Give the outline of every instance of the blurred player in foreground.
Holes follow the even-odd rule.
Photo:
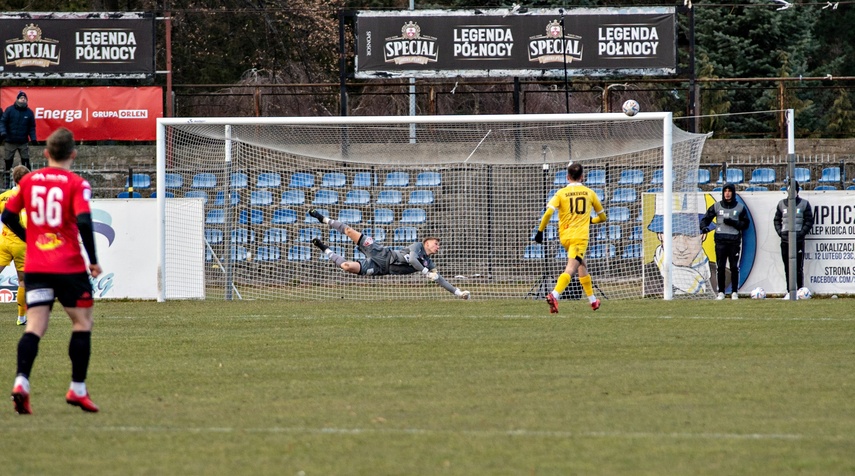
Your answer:
[[[0,270],[9,265],[14,261],[17,273],[18,283],[17,298],[17,325],[26,325],[26,302],[24,280],[24,269],[26,250],[26,243],[4,225],[0,234]],[[26,166],[20,165],[11,169],[14,187],[0,194],[0,214],[4,210],[7,202],[10,198],[18,194],[19,190],[18,182],[30,171]],[[26,227],[26,215],[23,210],[19,215],[22,227]]]
[[[580,163],[571,163],[567,168],[568,185],[557,191],[549,201],[534,238],[537,243],[542,243],[544,230],[556,209],[559,214],[559,240],[567,252],[568,262],[564,272],[559,277],[553,291],[545,296],[550,308],[550,313],[557,313],[559,296],[568,286],[574,273],[578,273],[578,279],[594,311],[600,308],[600,300],[593,294],[593,284],[584,259],[589,240],[589,225],[606,222],[607,217],[602,205],[595,192],[583,185],[583,169]],[[591,218],[591,209],[596,213],[596,217]]]
[[[440,239],[436,237],[427,237],[420,242],[416,242],[401,250],[394,250],[378,244],[369,236],[364,235],[343,223],[324,216],[315,209],[311,209],[308,213],[319,221],[348,236],[358,247],[361,252],[366,256],[366,260],[356,261],[349,261],[335,253],[319,239],[313,239],[312,243],[324,252],[335,265],[347,272],[364,276],[401,275],[405,274],[420,273],[453,294],[462,299],[470,299],[470,291],[462,291],[448,282],[436,271],[436,267],[430,256],[438,252],[440,248]]]
[[[13,385],[12,398],[16,412],[20,414],[32,414],[29,377],[38,352],[39,342],[46,332],[54,300],[58,299],[72,321],[72,330],[68,351],[72,366],[72,381],[66,396],[66,402],[88,412],[96,412],[100,409],[91,400],[85,385],[91,351],[91,340],[93,295],[89,274],[95,277],[100,276],[101,268],[97,261],[90,208],[91,188],[88,182],[69,170],[77,154],[73,135],[68,129],[59,128],[48,137],[44,153],[49,162],[47,167],[34,171],[22,178],[19,184],[20,193],[9,199],[1,216],[2,222],[27,243],[27,260],[25,266],[26,295],[28,308],[26,329],[18,344],[17,361],[17,375]],[[28,229],[21,227],[18,215],[25,208],[28,214]],[[78,234],[90,261],[88,268],[81,253]]]

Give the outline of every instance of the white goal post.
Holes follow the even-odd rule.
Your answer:
[[[351,241],[305,214],[313,207],[390,247],[402,247],[431,235],[442,239],[440,252],[434,257],[441,275],[458,288],[471,291],[474,298],[542,298],[566,264],[566,255],[557,239],[556,223],[549,223],[542,246],[534,243],[531,236],[552,193],[565,184],[568,161],[583,163],[587,186],[598,191],[610,221],[593,226],[586,260],[598,291],[607,299],[635,298],[651,295],[672,299],[676,295],[709,298],[709,292],[681,293],[683,273],[674,272],[672,232],[680,233],[672,217],[700,211],[697,177],[702,148],[707,135],[689,133],[672,126],[672,113],[594,114],[366,117],[234,118],[165,118],[157,120],[157,165],[156,192],[158,212],[159,300],[165,300],[165,269],[190,258],[171,252],[168,237],[182,236],[181,223],[166,218],[169,197],[196,197],[205,204],[205,296],[226,299],[450,299],[454,296],[419,275],[360,277],[340,271],[309,240],[317,236],[350,261],[363,258]],[[574,298],[575,288],[571,284],[566,297]]]

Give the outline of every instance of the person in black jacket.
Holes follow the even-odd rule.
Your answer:
[[[795,230],[797,234],[796,239],[797,289],[804,287],[804,260],[805,240],[806,236],[812,229],[814,222],[812,207],[808,201],[798,196],[800,189],[798,181],[793,181],[796,188],[795,207]],[[789,288],[790,279],[789,258],[789,235],[788,198],[784,198],[778,204],[774,218],[774,224],[776,232],[781,239],[781,254],[784,265],[786,280],[785,288]],[[787,295],[783,299],[789,299],[789,289]]]
[[[726,261],[729,263],[731,274],[731,299],[738,300],[739,275],[739,257],[741,249],[743,231],[747,229],[750,223],[747,210],[744,204],[737,202],[735,185],[727,182],[722,189],[722,200],[711,205],[700,222],[701,232],[706,233],[712,231],[711,225],[714,218],[716,222],[714,237],[717,271],[718,300],[723,300],[725,296]]]
[[[30,169],[29,142],[37,140],[36,131],[35,114],[28,106],[28,99],[25,91],[19,91],[15,103],[7,108],[5,110],[0,118],[0,140],[5,141],[5,156],[5,175],[4,183],[6,190],[11,187],[10,173],[16,152],[20,154],[21,164]]]

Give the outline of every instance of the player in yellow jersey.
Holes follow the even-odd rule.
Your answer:
[[[593,293],[593,284],[584,259],[589,239],[589,225],[605,222],[607,217],[602,205],[595,192],[582,184],[583,176],[583,166],[578,163],[571,163],[567,168],[568,185],[557,191],[548,203],[535,235],[535,241],[541,244],[543,240],[543,231],[557,209],[559,216],[559,240],[567,252],[568,262],[564,272],[559,277],[553,291],[546,297],[551,313],[558,313],[557,301],[570,282],[574,273],[578,273],[579,281],[595,312],[600,306],[600,302]],[[591,210],[595,211],[596,217],[591,218]]]
[[[17,299],[18,325],[26,325],[26,299],[24,285],[24,267],[26,248],[26,243],[4,225],[0,234],[0,270],[9,265],[14,261],[17,272],[18,282]],[[5,209],[6,203],[12,196],[17,195],[19,189],[17,185],[22,178],[31,171],[26,167],[20,164],[11,170],[13,180],[16,185],[12,188],[0,194],[0,214]],[[20,219],[22,226],[26,226],[26,215],[21,212]]]

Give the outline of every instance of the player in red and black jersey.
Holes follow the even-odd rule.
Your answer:
[[[37,353],[40,340],[45,335],[54,300],[58,299],[72,321],[72,333],[69,346],[69,354],[72,365],[72,383],[65,397],[68,403],[91,413],[99,410],[89,397],[85,383],[91,351],[92,308],[93,302],[92,289],[89,276],[97,277],[102,271],[97,261],[89,202],[92,194],[89,182],[69,170],[77,154],[72,133],[68,129],[60,128],[49,136],[44,154],[48,161],[48,166],[27,174],[20,182],[20,192],[8,201],[0,219],[6,226],[27,243],[27,257],[25,268],[26,295],[28,308],[26,329],[18,344],[17,374],[13,388],[12,397],[16,411],[20,414],[32,414],[29,398],[30,392],[28,379]],[[18,215],[25,208],[28,215],[28,225],[26,230],[19,224]],[[78,233],[89,258],[88,266],[81,253]]]

